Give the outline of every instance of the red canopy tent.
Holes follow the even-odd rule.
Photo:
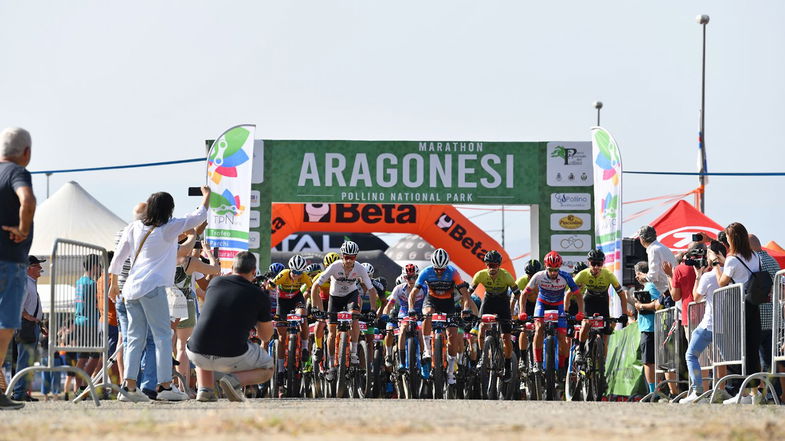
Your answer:
[[[702,213],[684,200],[680,200],[650,224],[657,231],[658,241],[675,252],[686,250],[692,240],[692,234],[701,233],[715,240],[718,233],[725,228]],[[772,241],[762,248],[766,251],[785,269],[785,251]]]

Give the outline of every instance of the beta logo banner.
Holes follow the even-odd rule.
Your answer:
[[[384,204],[304,204],[303,211],[303,223],[327,223],[350,224],[361,222],[371,224],[413,224],[417,222],[417,210],[414,205]]]
[[[434,224],[442,231],[446,232],[449,238],[459,243],[465,249],[478,259],[482,261],[488,251],[483,245],[482,240],[471,236],[468,229],[459,223],[455,222],[448,214],[442,213]]]

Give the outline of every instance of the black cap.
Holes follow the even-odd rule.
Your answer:
[[[29,265],[38,264],[45,262],[46,262],[46,259],[39,259],[35,256],[31,255],[28,257],[29,261]]]

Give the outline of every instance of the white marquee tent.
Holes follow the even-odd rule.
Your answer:
[[[125,227],[127,223],[108,209],[86,191],[76,182],[70,181],[37,207],[34,219],[34,239],[29,253],[38,256],[49,256],[56,238],[70,239],[100,246],[110,250],[114,249],[116,233]]]

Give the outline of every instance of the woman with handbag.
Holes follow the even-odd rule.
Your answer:
[[[113,274],[119,274],[126,259],[131,257],[131,268],[123,290],[123,296],[128,315],[128,337],[123,390],[117,395],[120,401],[142,402],[149,401],[148,397],[138,389],[136,385],[148,324],[152,333],[156,348],[156,362],[158,386],[157,400],[176,401],[187,400],[188,396],[171,385],[172,371],[172,334],[166,289],[174,284],[178,236],[182,233],[195,227],[206,220],[210,194],[210,188],[205,186],[201,188],[203,199],[198,209],[183,218],[173,218],[174,200],[170,194],[162,192],[152,194],[147,201],[147,209],[142,219],[134,222],[126,229],[118,244],[109,272]]]

